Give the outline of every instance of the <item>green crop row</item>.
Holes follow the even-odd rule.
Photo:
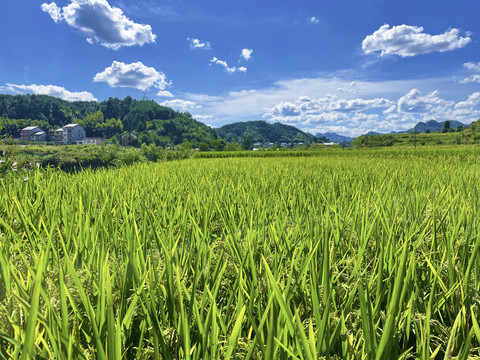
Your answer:
[[[194,159],[67,174],[49,169],[0,179],[0,359],[384,359],[477,358],[480,346],[480,217],[479,200],[480,166],[477,148],[415,151],[405,150],[370,152],[331,151],[312,157]]]

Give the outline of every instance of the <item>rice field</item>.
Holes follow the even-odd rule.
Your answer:
[[[434,150],[330,151],[307,157],[198,159],[128,166],[121,168],[68,174],[54,170],[36,171],[0,179],[0,359],[398,359],[480,359],[480,149],[471,147]]]

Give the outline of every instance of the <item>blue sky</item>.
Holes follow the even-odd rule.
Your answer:
[[[59,0],[55,2],[30,0],[2,0],[0,22],[0,93],[28,93],[48,94],[68,100],[103,100],[113,97],[149,98],[180,111],[188,111],[199,120],[216,127],[230,122],[261,119],[289,124],[313,133],[332,131],[346,135],[358,135],[371,130],[385,132],[410,128],[418,121],[455,119],[467,123],[480,118],[480,4],[479,0],[397,1],[376,0],[356,1],[288,1],[138,0]]]

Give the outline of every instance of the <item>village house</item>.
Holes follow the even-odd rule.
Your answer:
[[[55,130],[54,131],[52,142],[56,145],[60,145],[63,144],[63,128],[59,128]]]
[[[102,138],[96,137],[92,137],[90,138],[85,138],[82,140],[77,142],[78,145],[103,145],[104,141]]]
[[[137,141],[138,137],[138,136],[130,132],[127,132],[121,135],[120,144],[123,146],[129,145]]]
[[[47,138],[47,135],[45,131],[40,131],[33,134],[33,141],[38,142],[46,142]]]
[[[21,141],[34,141],[34,135],[39,132],[43,132],[45,134],[45,133],[41,128],[34,126],[29,126],[24,128],[23,128],[20,135],[21,137]],[[46,136],[45,135],[45,140],[44,141],[46,140]]]
[[[86,135],[86,133],[84,127],[78,124],[69,124],[63,127],[63,144],[74,144],[85,139]]]

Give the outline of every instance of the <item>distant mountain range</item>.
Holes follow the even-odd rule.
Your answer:
[[[414,132],[415,130],[420,133],[424,133],[428,131],[432,132],[436,132],[440,131],[444,128],[446,121],[440,122],[439,122],[435,120],[429,120],[431,121],[424,122],[420,122],[415,125],[415,127],[405,132]],[[464,127],[468,127],[469,126],[458,121],[452,120],[447,120],[450,124],[450,128],[456,129],[460,126]]]
[[[446,122],[448,121],[451,129],[456,129],[459,127],[463,127],[467,128],[470,126],[455,120],[448,120],[441,122],[434,120],[430,120],[426,122],[421,122],[417,123],[414,127],[408,130],[404,131],[393,131],[388,134],[397,134],[412,133],[416,131],[417,133],[436,132],[441,132],[444,128]],[[382,135],[386,134],[370,131],[365,134],[361,136]]]
[[[328,139],[323,137],[318,138],[311,134],[302,131],[292,126],[279,123],[271,124],[265,121],[260,120],[256,121],[251,121],[239,122],[228,124],[216,129],[217,135],[229,142],[236,141],[241,142],[244,137],[248,136],[252,139],[254,143],[293,143],[328,142]]]
[[[340,144],[344,142],[346,143],[350,143],[354,138],[337,134],[338,133],[328,132],[326,133],[318,133],[317,132],[316,137],[322,138],[323,137],[327,138],[330,142],[334,142],[335,143]]]

